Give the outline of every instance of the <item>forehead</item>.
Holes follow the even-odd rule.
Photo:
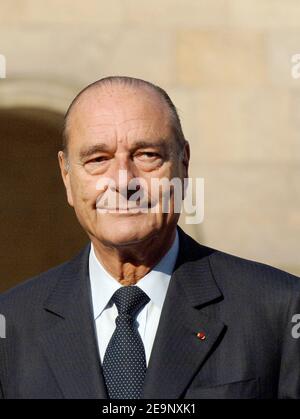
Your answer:
[[[95,88],[90,91],[84,92],[70,113],[68,123],[68,130],[69,142],[78,145],[90,141],[98,139],[105,140],[109,140],[121,138],[132,139],[145,139],[150,136],[152,140],[156,138],[168,138],[172,136],[172,131],[170,111],[166,103],[156,92],[149,89],[123,86],[111,86],[108,88]]]

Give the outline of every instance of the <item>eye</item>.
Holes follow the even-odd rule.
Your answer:
[[[160,155],[158,153],[152,152],[146,152],[144,153],[147,157],[151,158],[152,157],[157,157]]]
[[[159,157],[161,156],[157,153],[155,152],[139,152],[141,153],[137,154],[137,157],[141,157],[141,158],[146,160],[147,159],[161,158]]]
[[[93,163],[101,163],[109,159],[108,158],[107,156],[98,156],[86,162],[86,164]]]

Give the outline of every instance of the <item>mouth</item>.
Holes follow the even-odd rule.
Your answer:
[[[131,208],[125,207],[109,208],[105,207],[105,208],[98,207],[96,208],[98,212],[105,213],[107,212],[112,213],[132,213],[143,212],[147,212],[149,211],[149,207],[147,206],[140,207],[142,206],[138,207],[129,207]]]

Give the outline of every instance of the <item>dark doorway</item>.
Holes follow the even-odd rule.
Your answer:
[[[88,236],[81,230],[72,208],[67,204],[63,183],[60,176],[57,155],[61,142],[61,130],[63,119],[62,115],[48,110],[15,108],[0,110],[1,174],[0,187],[1,199],[0,212],[1,234],[0,292],[5,290],[28,278],[48,269],[68,259],[77,253],[88,241]]]

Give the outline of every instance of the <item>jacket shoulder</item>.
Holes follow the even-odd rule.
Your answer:
[[[281,269],[264,263],[252,260],[218,250],[214,248],[209,257],[209,262],[218,282],[226,281],[227,280],[231,282],[235,281],[243,285],[248,285],[260,289],[265,287],[266,291],[269,287],[273,289],[283,290],[298,289],[300,292],[300,278],[297,276]]]
[[[215,248],[207,246],[196,241],[180,229],[180,239],[182,246],[182,253],[180,256],[180,263],[184,263],[189,262],[198,264],[203,259],[207,260],[213,275],[220,288],[228,288],[233,289],[237,287],[240,289],[255,289],[259,292],[264,290],[268,293],[268,289],[277,290],[285,290],[298,289],[300,292],[300,278],[297,276],[270,265],[231,254]]]
[[[18,304],[34,305],[36,301],[40,301],[47,297],[49,292],[61,278],[70,273],[70,270],[76,268],[81,261],[84,255],[88,253],[90,245],[88,244],[76,255],[71,259],[51,268],[48,270],[28,279],[14,287],[4,292],[0,296],[0,313],[3,308],[14,307]]]

